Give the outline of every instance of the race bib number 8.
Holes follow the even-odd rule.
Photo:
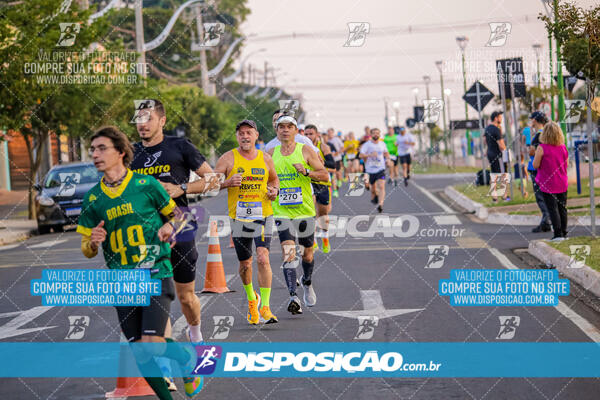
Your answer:
[[[262,202],[246,202],[238,201],[236,209],[236,219],[261,219],[263,218]]]
[[[298,205],[303,203],[301,187],[296,187],[294,188],[281,188],[279,195],[279,205],[281,206]]]

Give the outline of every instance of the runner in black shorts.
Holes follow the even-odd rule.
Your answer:
[[[188,139],[163,135],[163,128],[166,122],[166,114],[163,104],[158,100],[145,100],[137,104],[134,120],[141,142],[134,144],[134,157],[131,168],[138,173],[154,176],[162,184],[176,204],[181,212],[189,212],[188,206],[187,193],[204,193],[207,187],[205,176],[213,172],[204,157]],[[192,229],[184,229],[175,237],[176,243],[172,250],[171,257],[176,292],[184,315],[188,324],[188,333],[191,342],[202,342],[200,301],[195,292],[196,263],[198,258],[194,238],[197,228],[195,221],[190,221]],[[193,182],[189,182],[191,170],[202,178]],[[170,325],[167,329],[167,336],[170,337]]]
[[[360,156],[365,162],[365,169],[369,176],[369,182],[372,194],[371,201],[373,204],[377,204],[377,209],[379,213],[383,213],[383,208],[385,197],[385,167],[389,162],[389,153],[384,142],[380,140],[380,130],[374,127],[371,131],[371,139],[363,144],[360,150]]]
[[[215,168],[217,172],[226,175],[226,180],[221,184],[222,189],[227,188],[229,217],[231,218],[232,238],[239,263],[239,272],[248,302],[247,320],[251,325],[259,324],[261,316],[266,324],[279,322],[277,318],[270,310],[270,301],[272,274],[269,257],[270,237],[273,226],[271,201],[276,199],[279,189],[279,183],[271,157],[254,147],[259,135],[255,122],[251,120],[243,120],[236,125],[236,137],[239,147],[227,152],[218,160]],[[255,244],[258,268],[258,279],[260,295],[253,289],[252,270],[252,241]]]

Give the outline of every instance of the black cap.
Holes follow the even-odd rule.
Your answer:
[[[256,123],[252,120],[245,119],[241,121],[236,125],[236,132],[238,131],[241,126],[245,125],[255,129],[256,130],[258,130],[257,127]]]
[[[501,111],[495,111],[491,114],[490,118],[492,121],[495,120],[496,117],[503,114],[503,112]]]
[[[530,116],[529,118],[541,124],[545,124],[548,122],[548,118],[547,117],[542,111],[534,111]]]

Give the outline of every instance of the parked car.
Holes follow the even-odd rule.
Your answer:
[[[55,232],[62,232],[65,225],[76,224],[81,211],[81,204],[86,193],[101,180],[102,174],[97,171],[93,163],[84,162],[55,165],[47,174],[43,182],[34,186],[38,193],[36,200],[38,232],[42,234],[50,233],[51,228]]]

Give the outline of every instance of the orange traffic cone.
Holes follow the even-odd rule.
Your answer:
[[[230,292],[227,286],[221,254],[221,252],[217,230],[217,221],[212,221],[210,228],[210,232],[208,248],[207,262],[204,288],[201,292],[223,293]]]
[[[116,398],[133,397],[155,395],[155,393],[143,377],[118,377],[116,387],[114,390],[105,394],[105,398]],[[126,374],[125,371],[130,370],[125,363],[131,362],[131,358],[126,357],[123,353],[124,349],[122,347],[119,362],[120,373]]]

